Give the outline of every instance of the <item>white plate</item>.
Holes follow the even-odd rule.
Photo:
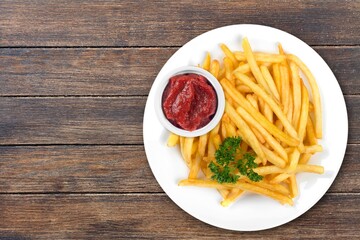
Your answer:
[[[299,39],[283,31],[269,27],[257,25],[233,25],[216,29],[205,33],[188,42],[173,55],[162,68],[154,82],[147,100],[144,116],[143,133],[145,149],[149,164],[157,181],[169,197],[182,209],[199,220],[221,228],[242,231],[251,231],[267,229],[284,224],[298,217],[312,207],[327,191],[336,177],[342,163],[346,148],[348,132],[348,123],[346,107],[343,95],[336,79],[332,72],[323,59],[310,47]],[[225,43],[233,50],[241,50],[241,38],[247,36],[254,51],[277,52],[277,43],[281,42],[285,51],[296,55],[305,62],[314,75],[318,83],[322,99],[323,117],[323,138],[320,142],[325,151],[315,155],[311,160],[311,164],[319,164],[325,167],[325,173],[322,175],[303,173],[297,175],[299,186],[299,195],[295,200],[294,206],[284,206],[273,200],[266,197],[248,193],[238,199],[236,203],[227,208],[220,206],[221,197],[216,190],[196,187],[180,187],[176,184],[182,179],[187,178],[188,169],[181,157],[178,148],[170,148],[166,146],[167,132],[160,123],[156,116],[154,108],[154,94],[161,78],[169,71],[180,66],[195,65],[202,62],[208,50],[212,56],[218,59],[224,58],[218,44]]]

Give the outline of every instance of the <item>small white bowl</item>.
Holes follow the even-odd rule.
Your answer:
[[[192,66],[185,66],[183,67],[177,68],[169,72],[162,80],[156,93],[155,100],[155,111],[161,124],[168,130],[180,136],[187,137],[195,137],[200,136],[207,133],[213,129],[218,123],[220,121],[225,109],[225,98],[223,90],[218,80],[211,74],[207,71],[201,68]],[[192,131],[185,130],[177,127],[172,124],[166,117],[163,111],[162,104],[162,99],[163,93],[171,77],[186,73],[192,73],[196,74],[201,75],[207,79],[214,89],[216,93],[217,99],[217,108],[214,116],[210,122],[202,128]]]

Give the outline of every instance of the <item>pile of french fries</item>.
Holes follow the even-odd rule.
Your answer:
[[[325,171],[322,166],[307,164],[313,154],[322,151],[322,146],[318,144],[318,139],[322,139],[322,115],[319,90],[316,81],[309,69],[297,56],[285,53],[281,45],[277,45],[280,53],[274,54],[259,52],[253,52],[247,38],[243,38],[242,43],[243,51],[232,51],[224,44],[219,44],[225,56],[222,64],[207,53],[202,67],[218,79],[224,91],[226,102],[225,111],[219,124],[207,134],[192,138],[178,136],[171,133],[168,139],[168,146],[174,146],[179,145],[182,156],[190,170],[188,178],[179,182],[179,186],[194,186],[216,188],[222,196],[221,206],[228,206],[246,191],[252,192],[273,198],[283,204],[293,205],[293,199],[299,194],[296,174],[300,172],[308,172],[321,174]],[[233,136],[240,136],[243,140],[240,147],[244,152],[251,151],[255,152],[258,166],[254,171],[265,178],[259,182],[253,182],[243,176],[234,184],[229,183],[221,184],[211,179],[212,174],[208,166],[210,162],[215,160],[215,152],[224,139]],[[310,87],[309,92],[300,75],[300,70],[306,78]],[[199,177],[201,171],[205,177]]]

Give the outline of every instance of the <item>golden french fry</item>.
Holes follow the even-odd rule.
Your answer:
[[[286,166],[286,161],[283,159],[279,157],[274,153],[270,150],[266,148],[266,147],[262,145],[262,149],[266,156],[266,159],[273,164],[278,167],[283,168]]]
[[[273,54],[267,53],[253,52],[254,57],[257,62],[270,63],[280,63],[287,59],[286,58],[284,55]],[[244,52],[236,51],[234,53],[235,58],[239,61],[245,61],[246,59],[245,53]]]
[[[207,143],[209,136],[209,134],[203,134],[205,135],[201,135],[199,138],[198,151],[201,157],[205,156],[205,154]]]
[[[261,134],[265,139],[268,144],[286,161],[287,161],[288,157],[286,152],[284,148],[281,146],[279,142],[275,140],[273,136],[260,125],[250,114],[243,109],[243,108],[240,107],[236,110],[240,115],[249,125],[253,127],[262,134]]]
[[[214,144],[215,149],[217,150],[219,147],[221,143],[221,138],[219,134],[215,134],[217,135],[214,135],[212,139]]]
[[[265,155],[262,150],[260,144],[258,140],[247,124],[240,116],[235,110],[232,106],[226,103],[225,106],[225,111],[228,115],[230,118],[242,132],[244,135],[243,137],[246,139],[249,144],[253,149],[260,159],[265,159]]]
[[[317,139],[315,135],[315,132],[312,120],[310,116],[308,116],[307,124],[306,129],[306,135],[309,142],[309,144],[314,145],[318,144],[317,143]]]
[[[167,145],[168,147],[172,147],[178,144],[179,142],[179,138],[180,140],[179,136],[173,133],[170,133],[170,134],[167,141]]]
[[[197,152],[198,148],[198,143],[199,145],[198,138],[199,137],[195,137],[193,143],[191,151],[191,155],[193,155]]]
[[[251,93],[252,91],[248,86],[241,84],[242,85],[238,85],[236,88],[239,92],[244,93]]]
[[[211,135],[210,133],[210,135],[207,148],[207,156],[210,157],[214,156],[216,151],[214,143],[212,138],[213,138],[214,135]]]
[[[245,179],[243,179],[247,182],[253,185],[261,187],[272,191],[277,192],[284,195],[289,195],[290,193],[290,192],[285,186],[278,184],[272,184],[265,181],[257,182],[253,182],[249,180]]]
[[[304,153],[302,154],[301,155],[299,160],[299,164],[307,164],[310,159],[312,155],[313,154],[308,153]]]
[[[225,44],[220,44],[220,47],[226,56],[227,57],[232,61],[233,65],[233,66],[237,66],[238,64],[238,62],[233,53]]]
[[[232,189],[223,201],[221,201],[221,205],[224,207],[227,207],[232,203],[240,196],[245,192],[240,189]]]
[[[216,78],[218,78],[219,73],[220,69],[220,65],[218,60],[213,60],[210,65],[210,69],[209,70],[212,75]]]
[[[308,172],[312,173],[323,174],[324,172],[324,168],[322,166],[312,165],[303,164],[299,164],[297,167],[296,172]]]
[[[235,76],[252,89],[255,94],[256,94],[264,100],[270,107],[282,123],[284,127],[289,134],[291,136],[295,139],[298,140],[297,132],[296,131],[284,114],[280,108],[270,96],[262,89],[256,84],[251,81],[246,75],[239,73],[235,73]]]
[[[190,170],[188,177],[190,179],[198,178],[197,177],[198,173],[200,169],[201,156],[198,153],[193,160],[191,165]]]
[[[238,94],[237,90],[230,84],[228,80],[222,78],[221,83],[226,93],[227,92],[232,97],[234,101],[235,101],[251,115],[256,119],[257,119],[262,126],[268,131],[281,141],[285,142],[286,143],[291,146],[296,146],[300,143],[299,142],[298,140],[291,137],[290,137],[282,131],[278,129],[275,125],[271,123],[257,110],[247,101],[245,97],[240,94]]]
[[[283,110],[284,114],[287,114],[289,110],[288,107],[289,109],[290,91],[290,85],[289,80],[288,71],[285,65],[281,64],[279,67],[280,71],[281,89],[281,102],[283,106]]]
[[[291,54],[287,54],[287,59],[293,62],[299,67],[306,77],[311,87],[315,114],[315,133],[317,138],[322,138],[322,118],[321,103],[319,90],[315,79],[311,72],[308,68],[297,56]]]
[[[239,72],[244,74],[247,73],[251,72],[249,64],[246,63],[246,64],[241,65],[236,68],[233,72],[233,73],[235,72]]]
[[[202,68],[205,70],[209,71],[210,67],[211,59],[210,53],[208,51],[206,55],[206,56],[202,65]]]
[[[218,76],[218,80],[223,79],[225,76],[225,67],[224,66],[220,66],[220,68]]]
[[[273,97],[279,102],[280,102],[280,98],[279,93],[276,86],[274,81],[267,67],[263,65],[261,65],[260,68],[262,74],[270,89],[270,92]]]
[[[282,101],[281,98],[281,81],[280,68],[278,63],[274,64],[273,64],[272,70],[273,70],[274,79],[278,94],[279,94],[279,102]]]
[[[248,95],[247,93],[246,98],[256,110],[259,110],[259,107],[257,99],[253,96],[255,95],[249,94]]]
[[[183,153],[184,151],[184,158],[188,166],[191,166],[191,159],[192,147],[194,140],[194,138],[192,137],[185,137],[184,144]]]
[[[292,83],[292,87],[293,105],[293,114],[292,123],[295,128],[298,128],[298,124],[300,116],[300,112],[299,109],[301,109],[302,93],[301,92],[302,88],[299,75],[299,70],[297,66],[294,62],[290,62],[289,67],[290,65]]]
[[[179,182],[179,186],[191,186],[206,187],[222,189],[233,188],[238,188],[242,190],[248,191],[260,194],[274,199],[282,203],[283,204],[287,204],[291,205],[293,204],[292,200],[288,197],[281,194],[262,187],[257,186],[249,183],[238,181],[237,183],[233,184],[229,184],[225,183],[221,184],[214,181],[209,180],[191,179],[184,179]]]
[[[311,153],[322,152],[323,150],[322,146],[320,145],[312,145],[310,146],[305,146],[304,149],[304,153]]]
[[[306,88],[302,83],[301,85],[302,89],[301,94],[301,109],[298,127],[298,135],[301,143],[302,142],[303,142],[305,135],[307,122],[308,120],[309,102],[309,98],[308,93]]]
[[[286,173],[282,173],[280,174],[279,174],[270,181],[271,184],[277,184],[282,182],[291,176],[290,174]]]
[[[233,71],[234,67],[232,62],[230,58],[226,57],[225,57],[223,61],[224,62],[225,72],[225,77],[233,84],[231,85],[235,85],[235,79],[233,77]]]
[[[298,194],[298,188],[296,179],[295,174],[293,174],[289,177],[290,181],[291,195],[292,199],[293,198],[297,196]]]
[[[289,157],[290,163],[287,171],[288,173],[292,173],[295,172],[297,167],[300,156],[300,152],[295,148],[292,153],[290,153]]]
[[[268,93],[270,93],[270,89],[265,80],[257,64],[250,45],[247,38],[244,38],[242,42],[242,46],[244,50],[244,52],[252,73],[260,86]]]

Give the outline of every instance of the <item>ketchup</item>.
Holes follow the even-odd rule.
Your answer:
[[[164,91],[162,98],[162,105],[163,111],[166,117],[172,124],[185,130],[192,131],[199,129],[208,124],[214,116],[217,106],[217,99],[215,91],[206,78],[200,75],[191,73],[189,74],[184,74],[171,77]]]

